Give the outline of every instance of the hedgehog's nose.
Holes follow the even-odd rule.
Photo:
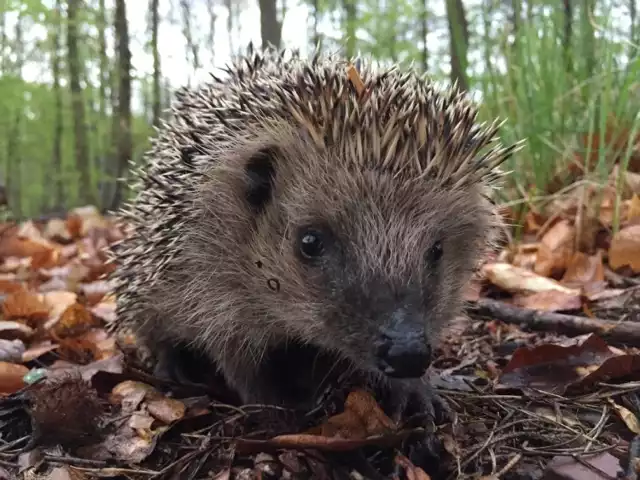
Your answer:
[[[379,329],[379,336],[375,346],[375,353],[379,369],[387,375],[392,377],[407,378],[421,377],[429,367],[431,360],[431,350],[426,338],[423,320],[408,313],[403,308],[395,312],[390,322]]]

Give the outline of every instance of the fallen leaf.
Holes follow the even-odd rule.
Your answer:
[[[67,307],[62,313],[59,318],[59,321],[54,324],[52,334],[57,338],[62,338],[80,335],[86,332],[92,327],[96,325],[90,311],[85,306],[75,302]]]
[[[406,457],[404,455],[398,454],[394,459],[395,463],[399,466],[404,469],[407,480],[429,480],[432,478],[424,472],[421,468],[417,467]]]
[[[32,361],[44,354],[56,349],[58,346],[57,344],[53,344],[49,341],[47,341],[37,344],[33,344],[26,350],[22,353],[21,360],[23,363]]]
[[[551,227],[544,235],[540,241],[534,272],[539,275],[546,277],[552,276],[556,272],[563,271],[566,267],[570,257],[573,252],[576,233],[575,227],[566,220],[560,220]]]
[[[183,418],[186,410],[184,403],[176,399],[165,397],[149,400],[147,403],[147,410],[152,416],[166,424],[171,424]]]
[[[534,268],[538,259],[538,252],[540,247],[539,243],[527,243],[516,246],[514,256],[510,263],[518,267],[530,270]]]
[[[21,283],[9,280],[0,279],[0,293],[9,294],[16,292],[20,292],[25,291],[25,287]]]
[[[581,252],[575,252],[568,263],[567,268],[561,282],[565,285],[571,287],[578,287],[597,282],[602,282],[605,280],[604,269],[601,250],[594,255],[587,255]]]
[[[20,339],[25,340],[33,336],[35,332],[32,328],[25,324],[21,322],[13,321],[6,321],[2,320],[0,323],[0,337],[9,340],[16,339]]]
[[[101,371],[120,374],[123,370],[123,356],[120,352],[118,355],[105,359],[95,361],[85,365],[78,365],[61,362],[55,363],[50,367],[48,375],[49,377],[60,376],[66,376],[70,374],[80,374],[85,381],[90,381],[95,374]]]
[[[71,234],[67,228],[65,220],[59,219],[50,219],[47,223],[43,233],[43,236],[49,240],[55,241],[59,243],[67,243],[72,242],[73,238]]]
[[[151,416],[141,412],[133,412],[129,418],[128,423],[131,428],[137,430],[143,430],[150,431],[155,419]]]
[[[617,234],[613,236],[609,250],[609,263],[612,269],[616,270],[621,267],[628,266],[636,273],[640,272],[640,224],[629,226],[620,230]]]
[[[556,290],[548,290],[526,295],[515,295],[513,299],[514,304],[521,307],[534,310],[547,311],[564,311],[579,310],[582,306],[583,302],[581,296],[577,294],[570,294]]]
[[[14,363],[0,361],[0,392],[5,393],[14,393],[25,386],[24,377],[29,371],[28,367]]]
[[[536,273],[505,263],[493,263],[482,266],[482,272],[485,278],[492,283],[502,289],[511,293],[521,293],[526,294],[552,290],[562,292],[571,295],[580,295],[580,291],[566,287],[554,280],[536,274]]]
[[[533,388],[554,393],[563,394],[568,392],[577,393],[598,382],[609,382],[618,378],[631,376],[640,378],[640,355],[620,352],[609,347],[604,340],[594,334],[590,334],[580,343],[567,345],[545,344],[530,348],[524,347],[516,350],[500,376],[496,390],[507,388]]]
[[[630,431],[637,435],[640,435],[640,422],[635,414],[628,409],[616,403],[610,398],[608,400],[610,404],[614,409]]]
[[[2,310],[4,318],[9,320],[14,319],[25,319],[36,324],[44,321],[49,318],[49,307],[42,301],[41,296],[35,293],[22,290],[19,290],[8,295],[2,305]]]
[[[85,473],[80,470],[76,469],[70,466],[62,466],[58,467],[54,467],[51,471],[43,480],[84,480],[89,478]]]
[[[637,218],[640,218],[640,197],[636,192],[632,198],[629,204],[629,208],[627,214],[627,221],[631,221]]]
[[[22,357],[25,350],[25,346],[24,342],[18,339],[10,340],[0,339],[0,361],[8,362],[13,363],[17,363],[22,361]]]
[[[597,454],[588,456],[581,456],[579,461],[570,456],[557,456],[552,458],[547,465],[542,480],[553,480],[557,479],[570,480],[604,480],[606,477],[595,472],[601,471],[611,479],[618,478],[618,474],[623,472],[619,460],[614,456],[607,452]]]
[[[354,390],[347,395],[344,411],[329,418],[321,425],[307,431],[309,433],[327,437],[338,437],[348,439],[363,439],[375,435],[385,434],[395,430],[395,424],[384,413],[370,393],[363,390]]]

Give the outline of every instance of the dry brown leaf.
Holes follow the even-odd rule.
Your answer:
[[[531,243],[521,244],[517,246],[511,262],[514,265],[523,268],[533,270],[538,260],[538,252],[541,245],[537,242],[535,243]]]
[[[640,225],[632,225],[620,230],[612,239],[609,251],[609,261],[610,267],[614,270],[628,265],[635,273],[640,272]]]
[[[11,363],[17,363],[22,362],[22,356],[25,350],[25,346],[23,341],[19,339],[9,340],[4,339],[0,339],[0,361],[3,361]]]
[[[42,294],[42,301],[48,306],[51,320],[45,326],[45,328],[51,328],[52,325],[59,321],[60,317],[68,307],[77,302],[77,294],[63,290],[58,291],[52,291]]]
[[[637,435],[640,435],[640,422],[637,416],[632,412],[628,409],[616,403],[609,397],[608,401],[631,432]]]
[[[6,257],[0,266],[0,271],[9,275],[13,275],[13,279],[23,279],[25,274],[29,272],[31,262],[31,258]]]
[[[579,310],[582,306],[583,302],[581,296],[577,294],[570,294],[556,290],[549,290],[535,293],[528,295],[514,295],[513,302],[515,305],[532,310],[551,311],[560,311]]]
[[[23,363],[32,361],[42,355],[58,348],[58,344],[54,344],[49,341],[47,341],[37,344],[33,344],[26,350],[22,353],[21,360]]]
[[[78,217],[81,222],[80,236],[84,237],[88,235],[90,230],[94,228],[107,228],[108,226],[107,221],[93,204],[85,206],[74,208],[70,213],[69,217]]]
[[[155,420],[153,417],[145,413],[137,411],[131,414],[128,423],[131,428],[137,430],[150,430]]]
[[[543,216],[533,210],[529,210],[525,215],[523,225],[526,233],[537,233],[545,223]]]
[[[17,237],[25,239],[38,240],[42,240],[43,238],[42,234],[39,229],[32,220],[27,220],[19,225],[15,235]]]
[[[92,314],[98,318],[106,322],[106,323],[110,323],[114,321],[116,317],[116,303],[112,301],[106,297],[102,301],[93,307],[91,309]]]
[[[31,262],[31,267],[35,269],[40,268],[50,268],[58,264],[60,260],[59,248],[53,243],[44,238],[32,223],[27,222],[20,227],[16,235],[9,236],[5,235],[0,240],[0,257],[16,257],[20,258],[29,257]]]
[[[415,466],[408,458],[403,455],[399,454],[394,459],[396,464],[405,470],[405,473],[407,480],[429,480],[432,478],[425,472],[420,468]]]
[[[57,338],[62,338],[80,335],[86,332],[96,324],[93,317],[90,312],[85,306],[75,302],[67,307],[60,316],[59,321],[54,324],[52,333]]]
[[[40,295],[35,293],[23,290],[19,290],[8,295],[3,303],[2,308],[3,315],[5,319],[25,319],[35,324],[43,322],[49,318],[50,312],[49,308],[42,300]]]
[[[354,390],[348,396],[345,402],[345,409],[353,412],[364,420],[368,435],[374,435],[386,433],[395,429],[395,424],[383,411],[370,393],[364,390]]]
[[[92,353],[94,360],[103,360],[114,357],[118,354],[118,350],[115,337],[107,333],[107,331],[102,328],[93,328],[88,331],[78,336],[77,339],[83,343]]]
[[[323,436],[356,440],[363,439],[371,436],[389,433],[395,430],[395,425],[391,419],[387,417],[369,392],[362,390],[354,390],[347,396],[344,411],[329,418],[320,426],[310,429],[307,433]]]
[[[595,255],[590,255],[580,252],[575,252],[568,263],[567,268],[561,282],[565,285],[573,287],[577,287],[599,282],[605,281],[604,271],[604,267],[602,259],[602,252],[598,251]]]
[[[554,280],[538,275],[533,272],[505,263],[492,263],[483,265],[481,270],[484,277],[493,284],[508,292],[513,293],[529,294],[552,290],[557,291],[571,295],[580,295],[580,291],[566,287]]]
[[[635,219],[640,218],[640,197],[638,194],[634,194],[632,198],[629,203],[629,207],[627,213],[627,221],[631,221]]]
[[[66,243],[70,242],[74,239],[68,229],[65,221],[61,219],[50,219],[47,223],[43,233],[43,236],[49,240],[52,240],[61,243]]]
[[[2,320],[0,323],[0,338],[7,339],[20,339],[25,340],[33,336],[35,332],[32,328],[22,322]]]
[[[79,290],[85,297],[88,305],[96,305],[104,299],[113,288],[112,284],[106,280],[98,280],[88,283],[84,283],[79,286]]]
[[[640,174],[629,171],[625,171],[624,176],[625,182],[630,191],[634,193],[634,195],[640,195]],[[619,168],[617,164],[615,168]]]
[[[6,294],[10,294],[19,291],[24,291],[26,290],[23,284],[19,282],[14,281],[5,279],[0,279],[0,293]]]
[[[60,466],[52,469],[50,473],[45,477],[43,477],[43,480],[84,480],[90,478],[83,472],[71,466]]]
[[[534,272],[540,275],[547,277],[564,270],[574,249],[576,231],[575,227],[566,220],[560,220],[549,229],[540,240],[540,244]]]
[[[171,424],[183,418],[185,414],[186,410],[184,403],[176,399],[165,397],[149,400],[147,403],[147,409],[150,415],[166,424]]]
[[[9,237],[4,236],[0,241],[0,257],[16,257],[20,258],[25,257],[30,257],[35,254],[41,254],[44,252],[49,252],[53,249],[50,244],[40,241],[36,241],[29,239],[24,239],[13,236]]]
[[[131,380],[126,380],[115,386],[112,390],[109,398],[111,403],[116,404],[121,404],[124,410],[133,412],[144,399],[152,399],[161,398],[162,394],[152,386],[144,383]]]
[[[14,393],[25,386],[24,377],[29,371],[27,367],[15,363],[5,362],[0,362],[0,392],[8,394]]]

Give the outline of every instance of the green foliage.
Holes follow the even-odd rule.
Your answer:
[[[625,131],[627,139],[640,130],[638,27],[631,28],[621,20],[629,2],[621,0],[582,0],[569,3],[572,7],[570,43],[565,42],[567,19],[563,1],[529,0],[520,4],[495,0],[463,1],[470,34],[467,63],[470,90],[482,101],[481,118],[488,120],[498,116],[507,120],[502,134],[506,143],[526,138],[526,147],[508,166],[514,171],[510,185],[501,192],[504,201],[516,203],[543,201],[549,195],[549,184],[566,174],[570,162],[580,161],[589,173],[586,181],[600,183],[609,175],[615,156],[599,138]],[[79,176],[76,164],[66,48],[66,0],[62,0],[60,16],[54,11],[55,0],[4,0],[0,5],[2,47],[0,63],[0,172],[4,175],[18,214],[26,217],[54,207],[53,183],[62,181],[66,208],[77,205]],[[437,81],[448,81],[450,71],[448,27],[444,0],[364,0],[298,0],[306,3],[317,18],[324,49],[354,47],[345,39],[347,32],[355,32],[355,49],[385,65],[395,62],[421,69],[428,63],[428,73]],[[100,88],[100,46],[99,31],[100,3],[96,0],[84,0],[77,16],[83,91],[94,189],[104,182],[112,182],[105,164],[117,161],[112,113],[118,86],[116,75],[107,76],[107,83]],[[133,98],[142,100],[142,106],[134,105],[133,131],[134,161],[141,157],[149,142],[153,96],[150,74],[139,70],[140,50],[133,50]],[[53,171],[52,164],[55,138],[56,106],[51,72],[55,33],[59,34],[62,99],[62,172]],[[131,43],[149,50],[150,30],[136,25]],[[113,40],[113,1],[106,0],[107,37]],[[631,144],[618,145],[623,168],[631,154]],[[170,96],[165,78],[161,79],[163,109]],[[15,20],[20,16],[23,42],[16,41]],[[116,64],[111,49],[106,63],[111,71]],[[517,5],[520,20],[514,23],[513,5]],[[310,37],[290,46],[301,47]],[[355,4],[355,14],[346,8]],[[187,0],[195,5],[203,0]]]
[[[577,160],[582,162],[591,182],[603,182],[611,170],[615,156],[605,143],[595,141],[610,134],[619,135],[623,129],[636,129],[639,121],[640,99],[633,91],[640,77],[640,61],[625,62],[624,54],[628,44],[611,36],[608,16],[597,15],[592,21],[601,28],[594,32],[591,22],[573,24],[571,43],[566,49],[562,42],[565,18],[563,12],[557,8],[550,11],[537,10],[533,17],[521,25],[514,44],[502,50],[508,68],[501,72],[491,65],[483,75],[476,77],[476,82],[484,97],[483,115],[487,118],[497,116],[508,119],[503,136],[508,142],[522,137],[527,139],[527,147],[512,162],[514,189],[504,191],[512,196],[511,200],[544,194],[553,177],[567,171],[568,163]],[[505,44],[505,32],[500,32],[497,44]],[[587,158],[598,158],[595,165],[586,162]],[[598,144],[598,152],[592,152],[590,146]],[[582,18],[586,17],[585,12],[578,11]]]

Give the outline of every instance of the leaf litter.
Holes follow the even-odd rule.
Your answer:
[[[110,271],[104,249],[127,233],[92,207],[77,208],[62,218],[2,225],[0,241],[0,469],[0,477],[63,479],[104,478],[250,478],[535,479],[608,479],[620,474],[632,479],[640,452],[640,240],[639,180],[628,172],[629,193],[617,208],[608,189],[602,196],[586,187],[552,199],[545,207],[531,208],[522,221],[522,236],[485,262],[467,291],[468,316],[452,321],[436,350],[430,378],[454,412],[453,420],[434,429],[442,454],[428,473],[413,462],[411,445],[423,429],[394,424],[367,390],[353,388],[303,421],[279,406],[235,404],[223,385],[169,385],[153,377],[136,359],[134,337],[114,338],[104,327],[115,315],[115,299],[106,276]],[[616,207],[620,214],[620,229],[613,228]]]

